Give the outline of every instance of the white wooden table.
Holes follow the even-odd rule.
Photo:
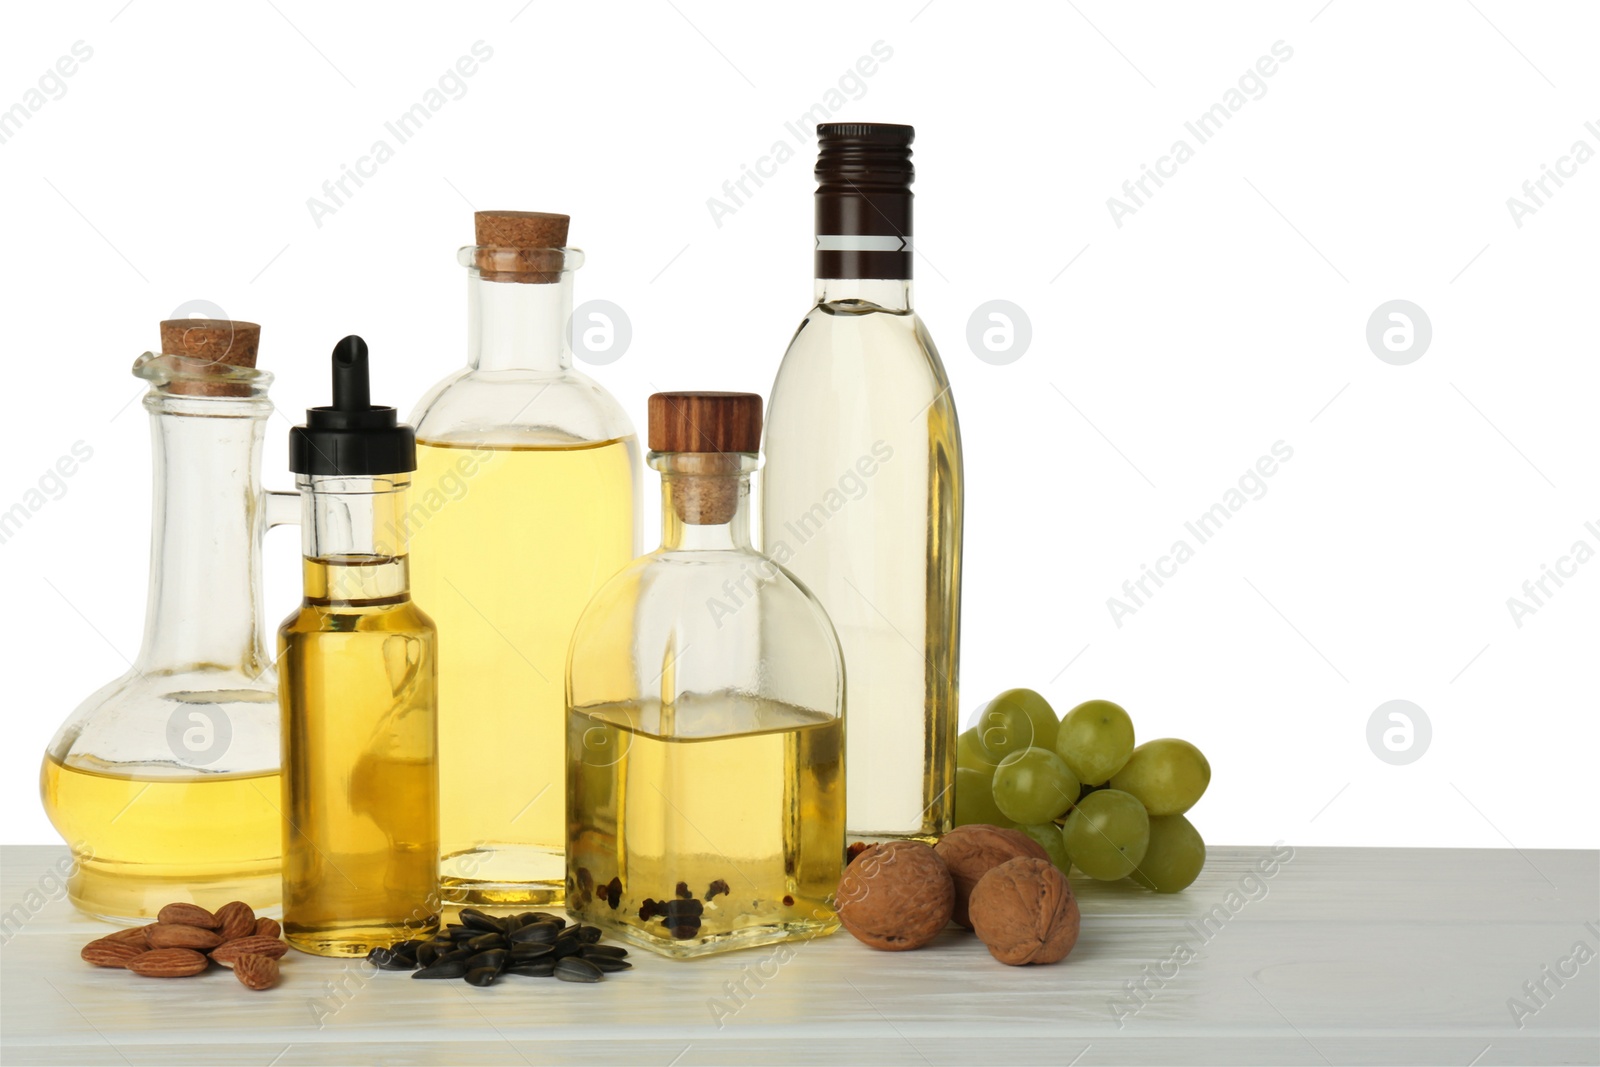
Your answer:
[[[1384,1063],[1475,1064],[1600,1062],[1600,958],[1571,961],[1577,942],[1600,953],[1600,853],[1571,851],[1299,849],[1268,878],[1251,874],[1267,849],[1215,849],[1202,878],[1183,894],[1167,898],[1074,879],[1083,905],[1082,937],[1068,960],[1049,967],[1009,968],[992,961],[974,937],[950,930],[934,946],[911,953],[875,953],[843,934],[792,948],[791,959],[762,948],[684,964],[634,952],[635,969],[593,986],[510,977],[486,990],[455,981],[423,982],[290,952],[277,989],[252,994],[221,970],[186,980],[157,981],[81,963],[78,948],[107,928],[75,913],[44,873],[65,849],[15,846],[2,849],[4,945],[0,950],[0,1060],[7,1064],[474,1064],[1072,1064],[1125,1063],[1307,1064]],[[1534,1001],[1523,984],[1542,981],[1549,992]],[[1514,1021],[1511,997],[1531,1009]]]

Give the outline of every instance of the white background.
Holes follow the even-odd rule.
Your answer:
[[[658,387],[766,390],[809,296],[813,148],[784,127],[821,102],[880,40],[893,55],[847,89],[839,118],[916,124],[918,303],[949,368],[962,424],[967,480],[962,716],[1002,687],[1033,685],[1063,710],[1094,695],[1123,702],[1143,737],[1184,735],[1209,754],[1215,778],[1193,819],[1212,843],[1593,847],[1598,561],[1588,563],[1518,628],[1505,602],[1599,525],[1595,236],[1600,218],[1600,159],[1586,163],[1517,227],[1506,202],[1581,139],[1600,151],[1600,77],[1592,59],[1600,18],[1593,5],[1476,2],[1186,5],[1043,4],[638,2],[609,9],[541,0],[383,11],[279,0],[222,5],[106,1],[14,8],[0,37],[0,109],[16,104],[78,40],[94,52],[0,149],[8,380],[0,511],[17,502],[80,439],[94,455],[0,552],[9,738],[1,750],[5,841],[54,841],[36,798],[37,761],[61,719],[136,653],[146,592],[148,435],[129,365],[175,306],[201,298],[264,326],[261,365],[277,374],[266,478],[285,487],[285,430],[328,396],[326,353],[342,334],[363,333],[376,359],[375,399],[403,409],[464,360],[464,284],[454,249],[470,241],[472,207],[564,211],[588,256],[577,298],[613,300],[631,317],[633,344],[618,362],[591,370],[642,423],[645,396]],[[1106,604],[1281,439],[1294,458],[1138,612],[1115,626]],[[1417,302],[1432,320],[1432,345],[1414,364],[1389,366],[1366,346],[1367,317],[1392,298]],[[1392,767],[1369,751],[1365,725],[1378,704],[1398,697],[1425,708],[1434,736],[1422,759]],[[969,315],[991,298],[1015,302],[1031,319],[1032,346],[1009,366],[980,362],[965,340]],[[384,131],[481,39],[494,54],[405,145]],[[1282,40],[1293,54],[1205,145],[1184,130]],[[1118,228],[1106,202],[1181,137],[1196,155]],[[384,137],[395,156],[319,226],[306,203]],[[781,141],[795,154],[718,225],[706,203]],[[269,627],[298,600],[295,533],[269,538]]]

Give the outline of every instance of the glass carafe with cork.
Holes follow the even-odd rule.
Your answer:
[[[830,933],[838,924],[830,899],[840,877],[845,843],[844,674],[837,638],[820,604],[782,565],[751,546],[749,495],[760,439],[761,397],[742,393],[661,393],[649,398],[649,464],[663,475],[662,546],[623,569],[595,595],[574,633],[567,683],[567,909],[578,919],[669,957],[683,958]]]
[[[567,215],[486,210],[476,214],[476,245],[459,251],[469,285],[469,363],[426,394],[412,417],[418,440],[418,470],[405,524],[412,538],[413,587],[440,630],[441,877],[446,901],[485,907],[560,903],[564,877],[564,669],[572,627],[595,590],[638,553],[639,456],[634,430],[619,404],[602,387],[573,368],[569,339],[573,276],[584,254],[567,246]]]
[[[276,674],[263,640],[260,550],[268,526],[298,520],[297,494],[264,492],[260,479],[261,444],[273,406],[266,393],[273,376],[255,367],[259,341],[256,323],[182,318],[161,323],[161,352],[141,355],[132,371],[150,385],[143,402],[152,427],[154,490],[147,611],[141,650],[127,673],[89,696],[58,731],[47,750],[40,775],[44,809],[75,855],[69,897],[84,912],[115,921],[147,920],[169,901],[185,900],[210,908],[241,899],[263,912],[276,909],[280,898],[279,733]]]

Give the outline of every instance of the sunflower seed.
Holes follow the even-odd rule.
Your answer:
[[[513,944],[509,950],[509,959],[513,962],[525,962],[552,956],[553,949],[551,945],[543,944]]]
[[[504,968],[509,958],[509,952],[502,948],[497,948],[475,954],[465,961],[469,972],[485,968],[491,968],[498,971]]]
[[[505,920],[488,914],[473,908],[463,908],[460,913],[460,920],[463,925],[482,931],[502,933],[506,930]]]
[[[592,959],[603,956],[618,959],[627,958],[628,950],[619,946],[596,944],[585,944],[580,950],[580,957],[588,959]]]
[[[465,959],[439,960],[432,965],[416,971],[411,976],[416,979],[449,979],[463,977],[467,972]]]
[[[548,958],[523,962],[514,962],[507,967],[504,973],[521,976],[532,977],[550,977],[554,975],[556,966],[556,961]]]
[[[560,959],[555,965],[554,976],[565,981],[591,983],[601,981],[604,975],[592,962],[574,957]]]

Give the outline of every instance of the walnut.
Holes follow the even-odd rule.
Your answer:
[[[955,889],[949,870],[931,847],[919,841],[900,840],[869,846],[858,855],[845,871],[838,886],[837,909],[841,922],[856,938],[874,949],[896,951],[918,948],[930,942],[949,923],[954,905]]]
[[[1029,856],[1007,861],[989,871],[979,881],[970,898],[970,912],[975,931],[998,961],[1010,965],[1056,962],[1070,953],[1078,938],[1081,915],[1068,879],[1048,861]]]
[[[968,929],[973,929],[968,914],[968,902],[974,886],[990,869],[1013,858],[1024,856],[1048,859],[1048,854],[1040,845],[1021,831],[984,824],[972,824],[957,827],[942,837],[934,849],[950,871],[955,887],[954,921]]]

